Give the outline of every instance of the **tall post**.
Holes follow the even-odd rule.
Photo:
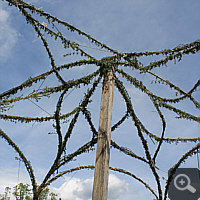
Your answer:
[[[104,74],[102,93],[101,102],[100,117],[99,126],[98,137],[97,146],[96,157],[95,170],[93,188],[92,200],[107,200],[108,188],[109,163],[110,152],[111,134],[112,117],[113,103],[113,74],[111,70]]]

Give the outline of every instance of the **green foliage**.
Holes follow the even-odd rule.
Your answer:
[[[11,193],[11,188],[10,187],[6,187],[5,190],[4,194],[0,194],[0,200],[10,200],[9,194]]]
[[[30,198],[31,193],[31,189],[29,189],[29,185],[27,184],[20,183],[13,188],[14,190],[14,192],[12,193],[16,199],[17,200],[31,200],[31,196]]]
[[[32,191],[31,193],[30,185],[28,184],[19,183],[19,184],[14,187],[13,186],[13,191],[12,193],[16,200],[32,200],[33,198]],[[58,195],[52,192],[50,194],[50,191],[48,187],[46,187],[40,194],[38,199],[41,200],[46,200],[48,199],[52,200],[56,200],[56,196]],[[6,187],[5,189],[5,193],[4,194],[0,194],[0,200],[8,200],[10,199],[9,194],[11,193],[11,189],[10,187]]]

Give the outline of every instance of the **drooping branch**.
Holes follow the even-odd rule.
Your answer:
[[[87,92],[85,95],[84,99],[82,101],[79,105],[79,108],[73,118],[70,123],[67,131],[64,137],[62,144],[61,144],[59,149],[57,153],[56,159],[55,159],[54,163],[44,179],[43,183],[40,185],[39,190],[40,191],[41,191],[44,185],[48,180],[50,177],[60,166],[59,163],[60,165],[61,156],[62,154],[65,150],[67,142],[71,135],[74,127],[76,123],[81,110],[88,105],[90,97],[92,96],[98,84],[101,79],[102,75],[100,75],[98,79],[93,83],[93,87],[89,90]],[[60,102],[57,108],[58,110],[58,107],[62,107],[61,106],[62,99],[60,99]]]
[[[109,167],[110,170],[117,171],[117,172],[125,174],[135,179],[141,183],[155,196],[157,200],[159,200],[159,199],[154,190],[145,182],[140,178],[130,172],[123,169],[117,168]],[[84,169],[89,169],[93,170],[96,168],[92,165],[87,165],[89,166],[81,166],[67,170],[63,172],[62,172],[55,176],[44,185],[44,189],[46,187],[59,178],[66,174],[71,173],[75,171],[81,170]]]
[[[66,88],[62,93],[60,96],[56,106],[55,117],[56,127],[55,125],[56,132],[58,136],[58,154],[59,152],[62,153],[62,136],[60,122],[60,118],[61,104],[62,106],[64,96],[68,90],[68,88]]]
[[[35,77],[31,77],[27,80],[18,86],[14,87],[11,89],[7,91],[0,94],[0,99],[1,101],[4,97],[5,99],[7,98],[11,95],[12,95],[16,94],[19,90],[21,91],[27,87],[31,87],[33,83],[36,83],[41,80],[44,79],[50,75],[55,71],[52,70],[50,70],[42,74]],[[77,61],[70,63],[59,66],[61,67],[56,67],[56,70],[59,71],[65,69],[69,69],[73,67],[85,65],[90,64],[97,64],[98,62],[94,60],[79,60],[81,61]]]
[[[35,30],[39,35],[45,46],[48,54],[49,54],[51,61],[55,62],[54,61],[51,54],[50,55],[50,50],[46,47],[48,46],[46,42],[42,36],[39,32],[39,26],[41,30],[42,29],[48,34],[52,37],[53,36],[55,37],[55,41],[58,38],[60,38],[64,46],[64,48],[69,48],[69,47],[73,49],[73,50],[76,49],[76,51],[80,51],[81,52],[81,56],[86,56],[86,57],[94,59],[93,57],[88,54],[80,48],[79,49],[79,45],[74,42],[72,42],[64,37],[60,31],[57,33],[50,29],[46,26],[45,26],[33,17],[32,16],[32,15],[25,10],[23,4],[17,4],[17,6],[24,16],[25,16],[27,23],[29,23],[33,26]],[[50,23],[49,19],[47,19],[49,23]],[[60,79],[59,75],[58,78]]]
[[[79,155],[84,154],[82,153],[87,153],[91,150],[94,150],[92,149],[97,142],[97,136],[96,138],[92,138],[91,141],[88,142],[83,145],[75,151],[74,152],[67,155],[68,156],[64,156],[64,157],[60,162],[60,163],[58,167],[59,169],[62,165],[63,166],[67,163],[71,161],[76,157]]]
[[[38,34],[38,35],[41,39],[46,50],[48,54],[49,58],[51,61],[51,65],[53,69],[52,69],[56,75],[56,76],[58,80],[59,81],[63,84],[64,84],[66,83],[62,77],[61,76],[56,69],[56,65],[52,54],[49,47],[48,48],[48,44],[47,42],[44,38],[42,34],[34,22],[32,24],[34,28]]]
[[[164,79],[159,76],[155,74],[150,71],[147,72],[149,73],[167,84],[165,85],[169,85],[170,88],[174,88],[176,90],[181,94],[183,94],[183,96],[178,98],[169,99],[167,98],[163,98],[156,95],[149,91],[145,85],[140,81],[139,81],[135,78],[134,78],[126,73],[121,69],[121,70],[116,68],[116,71],[121,74],[123,74],[121,75],[127,79],[127,81],[128,81],[143,92],[147,94],[149,96],[155,99],[157,99],[164,102],[175,103],[177,103],[187,98],[191,98],[189,99],[194,103],[197,108],[199,107],[199,103],[191,96],[192,92],[194,92],[200,84],[200,80],[198,80],[196,84],[194,86],[188,93],[178,87],[169,81]]]
[[[128,117],[129,115],[127,111],[124,116],[115,124],[112,126],[111,130],[112,132],[120,126]]]
[[[130,176],[138,181],[144,185],[156,198],[158,200],[161,198],[159,197],[158,199],[158,197],[154,190],[145,182],[140,178],[130,172],[123,169],[117,168],[109,167],[110,170],[117,171],[117,172],[125,174]]]
[[[90,111],[85,108],[83,108],[82,111],[83,115],[84,113],[85,118],[87,121],[93,134],[92,138],[93,138],[97,137],[98,133],[97,130],[96,130],[94,125],[92,121],[91,114],[92,113],[88,112]]]
[[[12,5],[14,5],[19,8],[21,7],[24,8],[28,9],[33,13],[35,12],[41,16],[45,17],[48,21],[49,22],[51,18],[52,22],[58,22],[56,23],[61,24],[68,28],[71,32],[77,32],[78,34],[83,36],[87,38],[91,43],[95,43],[97,46],[101,46],[101,48],[104,48],[111,52],[115,54],[117,54],[117,52],[111,48],[104,44],[100,42],[96,39],[92,37],[86,33],[77,28],[70,24],[57,18],[53,16],[48,13],[47,13],[40,9],[35,8],[33,5],[28,4],[21,0],[17,1],[19,2],[17,4],[15,1],[9,0],[5,0],[8,2]]]
[[[193,54],[195,49],[195,52],[199,51],[200,45],[200,41],[199,39],[195,41],[187,44],[185,44],[181,46],[180,45],[172,49],[166,49],[161,51],[157,51],[149,52],[148,51],[144,52],[125,53],[124,53],[128,58],[132,58],[137,57],[145,56],[162,55],[160,54],[165,55],[173,55],[175,53],[181,52],[182,50],[182,54],[185,54],[189,52],[193,52]]]
[[[58,136],[58,149],[56,157],[53,164],[47,174],[37,192],[35,178],[30,163],[14,142],[2,131],[0,132],[2,137],[17,151],[24,162],[31,178],[35,197],[38,197],[39,193],[49,184],[53,181],[65,174],[73,171],[87,168],[94,169],[94,166],[83,166],[65,171],[50,179],[54,172],[72,160],[77,156],[92,150],[97,141],[97,132],[93,123],[90,111],[87,107],[94,92],[104,73],[108,70],[112,70],[114,75],[115,85],[125,101],[126,105],[126,113],[112,128],[112,132],[118,127],[130,116],[135,126],[146,156],[146,159],[139,156],[134,153],[128,148],[119,146],[115,141],[110,142],[112,146],[120,151],[149,165],[158,186],[159,198],[155,193],[144,181],[124,169],[112,168],[109,169],[126,174],[136,179],[149,189],[156,199],[162,199],[162,194],[160,182],[155,162],[163,142],[185,142],[189,141],[194,142],[200,141],[200,138],[164,138],[166,123],[161,107],[170,110],[178,115],[178,118],[182,118],[200,122],[200,118],[179,109],[172,105],[188,98],[199,109],[200,103],[196,101],[192,95],[194,91],[200,86],[200,81],[199,79],[189,92],[185,91],[169,81],[164,79],[151,71],[153,69],[159,67],[166,66],[169,61],[180,61],[184,55],[197,53],[200,49],[200,39],[185,45],[178,46],[172,49],[167,49],[160,51],[132,53],[121,53],[100,42],[86,33],[68,23],[61,20],[33,6],[28,4],[21,0],[6,0],[11,5],[15,5],[25,17],[26,21],[31,24],[41,40],[49,58],[52,68],[51,70],[38,76],[29,79],[20,85],[0,94],[1,104],[1,110],[5,111],[12,106],[11,104],[15,102],[28,99],[29,100],[33,99],[38,100],[46,96],[49,97],[53,94],[61,92],[56,107],[55,114],[49,117],[26,117],[1,114],[0,119],[9,120],[15,122],[41,122],[55,120],[56,124],[55,129]],[[144,125],[137,116],[135,112],[129,95],[123,84],[115,75],[116,72],[120,73],[130,83],[149,97],[153,104],[162,122],[162,129],[161,136],[159,137],[147,130]],[[174,98],[164,98],[154,94],[140,81],[122,70],[118,69],[118,66],[125,67],[132,67],[132,69],[136,69],[141,73],[148,73],[157,79],[159,82],[164,83],[182,96]],[[88,123],[92,132],[92,139],[80,147],[75,151],[67,155],[64,153],[67,147],[67,143],[72,134],[81,111]],[[83,36],[96,45],[112,53],[113,55],[98,60],[81,48],[81,44],[72,41],[63,36],[57,24],[66,27],[68,31],[75,32]],[[61,115],[61,109],[66,92],[71,88],[77,88],[82,84],[87,85],[91,84],[92,79],[99,75],[98,79],[93,83],[92,88],[88,90],[83,99],[75,109],[68,113]],[[82,60],[62,65],[57,68],[53,53],[50,48],[46,36],[51,36],[55,40],[59,38],[64,48],[73,52],[68,55],[80,55],[85,57],[90,60]],[[93,64],[99,68],[96,72],[76,80],[65,81],[59,72],[62,70],[84,65],[90,65]],[[35,90],[27,96],[17,96],[18,91],[33,86],[33,84],[45,79],[54,73],[61,85],[54,87],[48,87],[41,89]],[[142,56],[149,56],[151,55],[163,55],[164,57],[143,67],[143,65],[138,59]],[[144,136],[144,133],[159,143],[152,157],[151,155],[147,141]],[[198,145],[186,153],[178,162],[175,166],[173,173],[179,167],[182,162],[195,153],[195,150],[200,147]],[[73,115],[71,122],[69,124],[67,132],[64,135],[61,130],[61,120],[64,120]],[[48,26],[38,20],[34,17],[34,13],[48,21]],[[165,199],[171,178],[169,176],[165,191]],[[11,95],[17,95],[11,99]]]
[[[126,103],[127,109],[128,112],[129,110],[130,116],[131,116],[135,126],[136,126],[139,138],[141,139],[141,142],[143,146],[147,160],[149,161],[149,165],[151,169],[156,180],[157,185],[159,194],[159,198],[162,199],[162,191],[160,181],[160,179],[157,173],[155,168],[155,164],[152,159],[150,153],[148,146],[147,140],[144,137],[142,133],[142,130],[140,125],[141,123],[137,117],[133,109],[133,106],[130,100],[130,98],[126,90],[121,81],[117,78],[115,78],[115,84],[117,88],[123,97]]]
[[[38,191],[41,192],[44,187],[44,185],[55,171],[57,170],[60,162],[61,156],[65,149],[67,140],[70,136],[71,134],[78,117],[80,112],[80,109],[79,109],[74,116],[69,125],[69,127],[67,133],[66,132],[65,138],[61,145],[61,148],[58,149],[56,157],[53,164],[48,172],[45,177],[41,185],[39,186]],[[66,137],[67,134],[68,137]]]
[[[142,68],[142,72],[144,73],[148,71],[148,70],[150,71],[155,68],[158,67],[165,66],[168,62],[169,61],[175,60],[174,61],[177,59],[179,61],[181,60],[183,55],[185,54],[189,54],[190,53],[194,54],[200,50],[200,42],[198,42],[196,46],[196,47],[191,48],[186,51],[182,51],[172,55],[167,56],[163,59],[162,57],[159,61],[152,62],[148,65]]]
[[[164,99],[163,97],[164,102],[176,103],[180,102],[180,101],[185,99],[188,98],[193,102],[196,107],[196,108],[200,109],[200,103],[195,100],[191,95],[199,86],[200,84],[200,78],[197,82],[193,87],[188,93],[178,87],[169,81],[162,78],[156,74],[151,72],[152,71],[146,71],[150,74],[156,77],[156,79],[162,80],[160,81],[167,84],[165,85],[169,85],[170,88],[174,88],[176,90],[181,94],[185,94],[181,97],[172,99]]]
[[[154,163],[156,162],[156,158],[160,150],[161,146],[162,145],[165,132],[166,128],[166,122],[164,116],[161,111],[157,103],[154,99],[152,99],[154,106],[156,109],[159,115],[162,122],[162,128],[163,126],[162,131],[162,132],[160,140],[156,150],[152,159],[154,162]]]
[[[8,121],[15,122],[15,123],[18,122],[24,123],[37,122],[41,122],[39,123],[43,122],[48,121],[55,119],[55,115],[53,115],[49,117],[27,117],[15,116],[0,114],[0,118]],[[59,118],[63,120],[67,119],[70,116],[74,114],[75,114],[78,109],[78,108],[77,106],[74,110],[66,114],[60,115],[60,117]]]
[[[24,163],[27,171],[31,180],[31,181],[33,188],[33,192],[36,192],[37,187],[37,183],[36,182],[35,177],[32,166],[31,165],[30,160],[29,162],[24,154],[8,135],[4,132],[2,131],[4,130],[0,129],[0,136],[4,139],[5,139],[8,144],[18,153],[21,159]]]
[[[145,85],[143,85],[141,81],[139,81],[135,78],[134,78],[126,73],[122,70],[116,69],[117,72],[123,74],[121,75],[125,76],[128,81],[130,81],[130,83],[134,84],[135,87],[140,89],[141,91],[145,93],[152,98],[158,101],[159,108],[160,107],[164,107],[174,112],[180,116],[180,118],[183,118],[199,122],[200,120],[200,118],[192,115],[188,113],[174,107],[164,102],[168,102],[172,103],[177,102],[177,98],[175,99],[170,99],[162,98],[156,95],[155,95],[147,89]],[[198,81],[195,85],[195,87],[196,89],[199,84],[199,82]],[[176,88],[177,89],[178,89],[177,85]],[[186,91],[185,94],[187,94]],[[180,89],[179,90],[180,92]],[[180,99],[179,100],[180,102]]]
[[[12,103],[18,101],[27,99],[32,98],[34,99],[43,96],[48,96],[58,92],[60,92],[64,90],[66,88],[70,89],[70,88],[79,86],[80,84],[87,85],[90,83],[93,78],[97,76],[100,72],[99,68],[98,70],[87,76],[74,80],[70,80],[64,84],[60,85],[56,87],[49,87],[42,89],[38,90],[40,91],[35,93],[33,92],[27,96],[23,97],[23,96],[18,97],[9,99],[8,100],[4,100],[0,103],[5,104]]]
[[[148,52],[144,52],[136,53],[138,52],[130,53],[119,54],[121,57],[122,58],[128,62],[126,65],[126,66],[130,66],[139,70],[140,70],[140,73],[145,73],[150,71],[154,68],[164,66],[162,65],[166,66],[167,63],[173,60],[175,64],[176,62],[176,58],[179,62],[181,60],[183,55],[192,54],[193,54],[197,53],[200,49],[200,40],[197,40],[193,42],[182,46],[179,46],[173,49],[171,49],[160,51]],[[162,57],[159,61],[152,62],[148,65],[144,67],[143,67],[142,63],[139,63],[136,57],[144,56],[157,55],[161,55],[159,54],[165,55],[165,56],[164,60]]]
[[[200,117],[197,117],[193,115],[183,111],[172,106],[166,103],[162,102],[158,102],[158,105],[161,107],[167,108],[167,109],[172,111],[179,115],[178,119],[179,118],[182,118],[195,121],[199,123],[200,121]]]
[[[100,74],[99,78],[94,82],[92,88],[90,89],[88,89],[87,93],[86,93],[84,98],[80,104],[79,108],[81,109],[78,111],[81,111],[84,107],[85,109],[90,101],[90,99],[99,83],[102,77],[102,74]],[[66,146],[67,141],[70,136],[72,132],[72,130],[74,126],[74,125],[73,123],[71,129],[70,126],[66,134],[63,142],[63,146]]]
[[[125,147],[119,146],[117,143],[112,140],[111,141],[111,145],[112,147],[117,149],[121,152],[125,153],[125,154],[140,160],[146,163],[150,163],[144,158],[139,156],[134,153],[129,149]]]
[[[173,176],[180,165],[189,157],[196,153],[196,149],[197,151],[200,147],[200,143],[198,143],[198,144],[183,155],[175,165],[174,165],[172,170],[171,171],[170,175],[168,176],[167,183],[165,186],[164,200],[166,200],[167,196],[167,193],[169,188],[169,184],[170,184],[172,180],[172,176]]]

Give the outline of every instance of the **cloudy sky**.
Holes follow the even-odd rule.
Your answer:
[[[156,51],[175,47],[182,44],[193,42],[199,38],[200,28],[199,24],[200,16],[199,10],[200,6],[199,0],[188,1],[184,0],[153,1],[147,0],[105,0],[101,1],[93,0],[83,0],[69,1],[59,0],[55,1],[45,0],[29,0],[28,2],[71,24],[92,36],[108,46],[121,52],[133,52]],[[50,70],[50,62],[41,42],[31,26],[27,24],[24,18],[15,7],[10,7],[6,2],[0,1],[0,82],[0,92],[3,92],[23,82],[29,78]],[[56,154],[57,144],[57,136],[47,134],[53,131],[52,122],[21,124],[15,124],[1,120],[1,129],[9,135],[18,145],[31,162],[37,177],[37,182],[40,183],[51,165]],[[51,190],[66,200],[86,200],[91,199],[93,175],[94,171],[85,170],[66,175],[51,185]],[[187,92],[191,89],[200,77],[199,62],[199,54],[184,57],[182,61],[176,65],[172,62],[168,63],[168,68],[163,67],[152,71],[169,80]],[[15,159],[18,155],[10,148],[4,140],[0,138],[0,192],[2,194],[6,185],[12,187],[20,182],[30,183],[24,165],[20,163],[20,172],[18,178],[19,162]],[[131,178],[110,170],[109,183],[109,199],[118,200],[146,199],[150,200],[154,198],[143,185]],[[132,100],[136,113],[148,129],[155,134],[161,136],[161,123],[149,98],[120,77],[123,81]],[[156,190],[156,184],[148,166],[141,162],[130,158],[117,150],[111,149],[111,155],[110,166],[128,170],[144,180]],[[162,177],[167,178],[167,171],[178,161],[182,154],[193,147],[194,143],[178,144],[164,144],[158,157],[157,164],[161,170],[157,172]],[[198,124],[191,121],[175,119],[176,115],[163,109],[167,122],[166,137],[199,137],[200,128]],[[112,137],[119,145],[127,147],[140,156],[145,156],[134,126],[129,118],[119,129],[112,133]],[[91,139],[90,127],[81,115],[67,146],[67,153],[72,152]],[[47,116],[49,115],[28,100],[17,104],[7,113],[12,115],[31,116]],[[163,97],[174,97],[174,92],[166,87],[151,83],[154,78],[148,75],[141,75],[129,69],[124,70],[143,82],[150,90]],[[88,87],[82,87],[71,92],[64,102],[62,113],[67,113],[77,106]],[[48,37],[57,66],[82,58],[63,57],[68,51],[62,49],[59,42],[55,42]],[[126,110],[124,102],[115,87],[114,96],[113,125],[124,115]],[[101,98],[101,83],[96,91],[89,108],[91,112],[96,129],[98,129],[100,102]],[[62,74],[66,81],[84,76],[96,70],[96,66],[83,66],[68,71]],[[63,168],[63,170],[83,165],[95,165],[95,150],[76,159]],[[54,114],[58,95],[54,95],[51,99],[43,99],[37,104],[50,114]],[[65,36],[73,41],[85,46],[96,47],[81,36],[63,30]],[[199,117],[199,112],[192,103],[186,100],[177,107]],[[97,58],[112,55],[108,52],[83,47],[85,51]],[[197,157],[193,156],[187,160],[181,167],[197,168]],[[52,76],[45,80],[44,86],[58,86],[56,78]],[[144,65],[161,57],[141,58]],[[193,96],[200,102],[200,94],[198,90]],[[154,151],[156,147],[149,139],[150,150]],[[27,89],[23,94],[29,94],[33,89]],[[67,124],[62,127],[63,133],[67,128]],[[37,90],[41,82],[34,86]]]

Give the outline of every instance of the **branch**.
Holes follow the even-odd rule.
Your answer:
[[[90,152],[88,151],[93,150],[92,148],[97,142],[97,138],[92,138],[92,140],[83,145],[75,151],[73,153],[69,154],[62,159],[58,167],[57,168],[57,169],[69,162],[73,160],[73,159],[79,155],[81,155],[83,153]]]
[[[158,102],[158,105],[161,107],[165,107],[165,108],[174,112],[180,116],[177,118],[183,118],[195,121],[199,123],[200,121],[200,117],[197,117],[181,110],[174,107],[166,103],[162,102]]]
[[[104,48],[115,54],[117,53],[117,52],[106,45],[100,42],[86,33],[77,28],[70,24],[55,17],[47,13],[40,9],[35,8],[33,5],[30,5],[20,0],[20,2],[24,8],[28,8],[31,12],[37,12],[37,14],[41,15],[39,16],[43,16],[49,21],[51,18],[52,22],[56,21],[59,24],[61,24],[68,28],[71,32],[76,32],[80,35],[82,35],[86,37],[87,39],[91,41],[91,43],[95,43],[97,45],[102,47],[100,48]],[[7,1],[16,6],[16,4],[14,4],[11,0],[7,0]]]
[[[196,153],[194,152],[200,148],[200,143],[197,144],[197,145],[183,155],[180,159],[174,166],[168,178],[167,183],[165,187],[164,200],[166,200],[167,196],[168,188],[169,190],[169,185],[171,182],[172,181],[172,177],[175,173],[175,172],[178,168],[186,159]]]
[[[142,143],[143,147],[145,151],[146,157],[148,159],[149,163],[149,165],[152,171],[157,183],[159,194],[159,198],[162,199],[162,192],[159,177],[155,169],[155,166],[152,159],[149,151],[147,142],[144,137],[142,133],[141,127],[141,123],[137,117],[133,109],[132,102],[131,104],[130,98],[125,88],[122,83],[119,79],[115,77],[115,84],[119,91],[123,97],[126,103],[127,109],[127,110],[132,118],[137,129],[138,135]]]
[[[141,90],[141,91],[145,93],[149,96],[155,99],[157,99],[164,102],[176,103],[181,101],[182,100],[186,98],[190,98],[190,99],[195,105],[198,109],[200,106],[200,104],[191,96],[192,92],[194,92],[200,84],[200,80],[197,81],[197,82],[191,90],[187,93],[183,90],[178,87],[170,82],[171,81],[166,80],[155,74],[150,71],[146,71],[157,78],[161,80],[161,81],[166,83],[167,86],[168,84],[170,88],[173,88],[179,92],[181,93],[179,94],[184,94],[182,97],[176,98],[171,99],[163,98],[154,94],[148,90],[144,84],[140,81],[139,81],[135,78],[134,78],[126,73],[121,69],[116,69],[118,68],[114,69],[119,73],[123,75],[121,76],[124,77],[132,84],[137,88]]]
[[[95,128],[94,124],[92,122],[91,113],[89,112],[90,111],[85,108],[84,109],[83,107],[82,112],[84,115],[86,120],[87,120],[91,130],[93,134],[93,138],[97,137],[98,133],[96,129]]]
[[[27,99],[32,98],[36,98],[41,95],[46,96],[50,95],[51,94],[63,91],[66,88],[70,88],[78,86],[81,84],[88,85],[93,78],[97,76],[100,72],[99,68],[98,70],[91,74],[87,76],[83,77],[79,79],[74,80],[70,80],[64,84],[60,85],[56,87],[49,87],[42,89],[42,91],[35,93],[32,92],[31,94],[25,97],[20,97],[12,98],[8,100],[4,100],[0,103],[4,104],[11,103],[18,101]]]
[[[139,156],[134,153],[129,149],[125,147],[120,146],[115,142],[112,140],[111,141],[111,145],[112,147],[117,149],[121,151],[120,152],[126,153],[125,154],[138,159],[148,164],[149,163],[146,159]]]
[[[70,136],[76,122],[80,112],[80,108],[76,113],[72,120],[71,120],[67,133],[66,132],[65,138],[61,145],[61,149],[58,150],[56,157],[53,164],[48,172],[45,177],[41,185],[39,186],[38,191],[41,191],[45,184],[51,176],[58,168],[61,157],[62,154],[65,149],[67,140]],[[68,137],[66,137],[67,134]]]
[[[110,170],[116,171],[130,176],[137,180],[141,183],[155,196],[157,200],[159,200],[158,196],[156,194],[152,188],[145,182],[141,179],[130,172],[123,169],[117,168],[115,168],[109,167]]]
[[[110,170],[117,171],[117,172],[125,174],[130,176],[135,179],[141,183],[155,196],[157,200],[159,200],[158,197],[152,188],[145,182],[141,179],[136,176],[130,172],[123,169],[117,168],[109,167]],[[51,184],[51,183],[64,175],[68,173],[72,173],[72,172],[84,169],[90,169],[92,170],[96,168],[92,165],[87,165],[89,166],[81,166],[67,170],[63,172],[62,172],[54,177],[50,180],[44,185],[44,188]]]
[[[56,125],[55,129],[56,127],[56,132],[58,136],[58,153],[59,155],[59,151],[61,155],[62,153],[62,136],[60,124],[60,116],[61,106],[63,102],[63,99],[65,94],[68,90],[68,88],[66,88],[62,93],[60,96],[56,106],[55,117]]]
[[[175,90],[179,91],[180,94],[184,94],[184,96],[178,98],[170,99],[164,99],[164,98],[162,99],[166,102],[172,102],[176,103],[183,99],[188,98],[195,104],[196,108],[198,108],[199,110],[200,106],[200,105],[191,95],[197,88],[200,84],[200,78],[197,82],[193,87],[188,93],[178,87],[169,81],[162,78],[154,73],[150,72],[152,71],[146,71],[150,74],[161,80],[161,81],[166,83],[167,86],[168,84],[170,88],[174,88]]]
[[[195,41],[187,44],[185,44],[181,46],[180,45],[172,49],[167,49],[160,51],[155,51],[151,52],[145,51],[147,52],[142,52],[136,53],[138,52],[130,53],[124,53],[124,55],[125,55],[129,58],[134,58],[135,56],[139,57],[142,56],[146,56],[161,55],[159,54],[166,55],[170,54],[172,55],[177,52],[184,51],[182,52],[186,54],[189,51],[193,52],[195,48],[198,52],[200,44],[200,40],[199,39]]]
[[[55,160],[54,163],[49,171],[45,177],[42,183],[39,188],[39,190],[41,190],[46,182],[47,182],[50,177],[60,166],[59,164],[61,156],[64,151],[66,147],[67,142],[72,133],[72,132],[81,110],[88,105],[90,97],[92,96],[98,84],[102,77],[101,73],[99,77],[93,84],[93,87],[89,90],[87,92],[84,97],[83,101],[79,104],[79,108],[73,118],[70,123],[67,131],[64,137],[61,148],[58,152]]]
[[[164,135],[166,127],[166,122],[164,117],[162,113],[159,108],[158,104],[157,103],[154,99],[152,99],[154,106],[156,109],[159,115],[162,122],[162,126],[163,126],[161,137],[159,143],[152,159],[154,162],[155,163],[156,158],[163,142]]]
[[[64,46],[64,48],[69,48],[69,47],[73,49],[73,50],[76,49],[76,51],[80,51],[82,57],[83,55],[91,59],[95,59],[95,58],[88,54],[80,48],[79,49],[79,44],[66,39],[65,36],[64,38],[62,34],[57,28],[58,32],[59,33],[56,33],[47,27],[43,27],[45,26],[39,22],[39,21],[34,18],[29,14],[27,18],[27,14],[26,17],[27,21],[30,21],[31,24],[33,20],[37,25],[38,26],[42,29],[48,34],[52,37],[53,36],[54,36],[56,41],[57,38],[60,38]],[[55,26],[52,21],[53,26]],[[37,30],[36,32],[38,32]]]
[[[0,136],[4,139],[5,139],[8,144],[18,153],[20,157],[23,161],[25,165],[27,172],[28,170],[29,177],[30,177],[33,188],[33,192],[35,193],[37,189],[37,185],[34,174],[33,169],[30,163],[30,160],[29,162],[23,153],[19,148],[12,140],[9,136],[0,129]]]
[[[127,111],[126,114],[115,124],[111,127],[111,131],[113,131],[119,127],[128,117],[129,115]]]
[[[6,120],[8,120],[12,122],[19,122],[23,123],[23,122],[27,123],[34,122],[40,122],[49,121],[53,119],[55,119],[55,115],[53,115],[49,117],[27,117],[15,116],[0,114],[0,118]],[[61,119],[65,119],[72,115],[73,114],[75,114],[78,109],[78,108],[77,106],[74,110],[66,114],[61,115],[60,118]]]
[[[18,86],[14,87],[11,89],[7,91],[0,94],[0,101],[4,96],[4,98],[8,98],[11,95],[17,94],[18,90],[22,90],[27,87],[31,87],[33,83],[36,83],[42,79],[44,79],[48,76],[52,74],[55,71],[51,70],[35,77],[31,77],[27,80]],[[95,64],[98,62],[94,60],[79,60],[81,61],[70,62],[72,63],[61,65],[60,67],[56,67],[56,70],[59,71],[63,69],[68,69],[76,66],[80,66],[88,64]]]

